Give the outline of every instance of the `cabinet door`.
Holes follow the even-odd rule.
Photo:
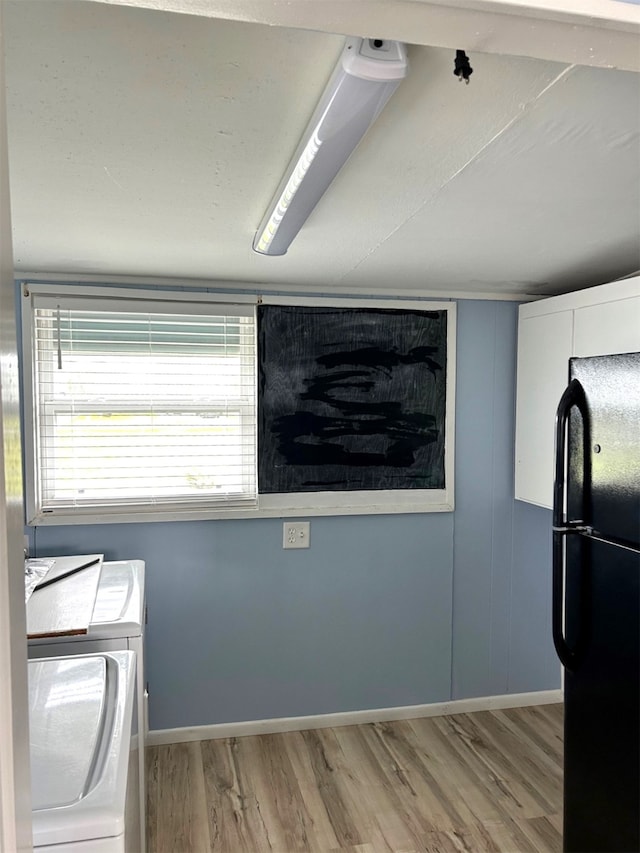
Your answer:
[[[569,310],[540,316],[519,319],[518,348],[516,422],[515,498],[548,508],[552,508],[554,472],[554,428],[556,407],[568,381],[568,361],[572,354],[573,311]]]
[[[633,297],[577,309],[574,314],[574,356],[583,357],[640,351],[640,297]]]

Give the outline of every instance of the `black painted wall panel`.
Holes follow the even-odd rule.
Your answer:
[[[339,490],[444,489],[444,472],[447,339],[447,312],[386,309],[264,306],[258,307],[258,446],[259,492],[264,493],[306,492]]]

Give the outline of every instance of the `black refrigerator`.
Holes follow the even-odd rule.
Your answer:
[[[564,849],[568,853],[640,852],[640,353],[589,358],[574,358],[569,361],[569,383],[560,401],[556,419],[556,457],[553,522],[553,641],[565,670]]]

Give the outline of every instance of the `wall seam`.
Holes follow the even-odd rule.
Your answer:
[[[454,503],[454,511],[452,516],[451,535],[451,582],[450,597],[451,601],[450,610],[451,619],[450,624],[450,653],[449,698],[453,701],[454,693],[454,662],[455,610],[456,553],[456,535],[457,503]],[[457,468],[459,456],[457,452],[458,440],[458,422],[456,418],[455,422],[454,447],[454,495],[456,494],[457,478]],[[458,385],[460,374],[458,369],[459,349],[457,342],[456,345],[456,385],[453,396],[457,398]],[[457,300],[452,300],[456,303],[456,343],[459,336],[460,314]],[[456,398],[456,412],[459,411]]]
[[[497,376],[497,355],[498,351],[497,340],[498,325],[497,318],[497,310],[494,305],[493,365],[492,394],[492,409],[493,437],[491,449],[491,508],[490,562],[489,589],[490,598],[489,603],[489,667],[488,680],[492,683],[493,669],[494,612],[494,584],[495,562],[495,515],[496,499],[495,466],[496,402]]]
[[[515,492],[515,477],[512,481],[512,492],[510,497],[511,507],[511,530],[510,553],[509,588],[508,605],[508,639],[507,643],[506,678],[505,690],[507,694],[510,692],[511,672],[512,619],[513,609],[513,585],[515,550]],[[516,411],[515,413],[518,362],[517,360],[520,310],[519,306],[516,318],[515,350],[516,354],[515,374],[514,379],[513,417],[514,439],[512,461],[512,471],[515,475],[515,445]]]
[[[450,667],[449,690],[449,698],[453,701],[454,691],[454,654],[455,596],[454,592],[455,586],[456,564],[456,549],[455,545],[456,539],[455,533],[456,527],[456,513],[454,509],[453,518],[453,522],[451,528],[451,551],[452,555],[451,566],[451,604],[450,611],[451,615],[450,630]]]

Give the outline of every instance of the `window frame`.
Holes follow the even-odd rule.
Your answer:
[[[214,291],[165,290],[160,286],[130,288],[124,285],[38,283],[25,280],[21,282],[23,375],[22,380],[24,404],[23,411],[25,475],[25,505],[28,525],[35,526],[228,519],[233,518],[306,517],[347,515],[448,512],[454,511],[456,351],[456,302],[426,299],[304,296]],[[35,407],[31,322],[31,296],[36,296],[121,299],[154,302],[172,302],[185,305],[185,312],[198,303],[223,306],[268,304],[288,306],[308,306],[346,308],[378,308],[426,311],[445,311],[447,315],[447,359],[445,437],[445,489],[437,489],[307,492],[279,494],[260,494],[258,482],[256,504],[226,506],[221,503],[197,508],[178,501],[169,508],[160,505],[97,511],[93,508],[76,507],[53,512],[38,511],[39,501],[38,487],[40,479],[36,470]],[[256,346],[256,366],[259,357]],[[254,391],[257,399],[257,381]]]
[[[35,373],[37,365],[34,353],[33,320],[34,300],[37,308],[45,308],[59,299],[68,299],[75,308],[123,308],[129,301],[132,311],[147,310],[172,303],[182,306],[185,313],[215,314],[216,306],[232,314],[235,307],[245,313],[256,304],[256,297],[231,294],[222,297],[218,294],[106,287],[63,285],[47,285],[25,282],[22,287],[22,341],[23,367],[22,384],[24,395],[23,417],[24,429],[25,488],[26,523],[33,526],[147,521],[196,520],[221,515],[227,517],[231,510],[256,510],[257,498],[217,498],[209,501],[205,498],[183,496],[148,504],[119,502],[107,498],[100,507],[88,505],[63,506],[53,509],[44,509],[41,490],[44,480],[38,466],[43,450],[46,455],[46,437],[42,438],[42,445],[38,453],[38,393]],[[254,413],[256,402],[256,386],[254,381],[253,392]],[[256,355],[254,323],[253,354]]]
[[[456,303],[451,301],[412,300],[391,298],[385,299],[297,296],[290,297],[265,295],[261,300],[264,305],[374,309],[378,308],[425,311],[445,311],[447,315],[447,350],[445,444],[445,489],[411,489],[344,491],[325,491],[273,494],[258,494],[261,515],[296,517],[332,515],[378,514],[449,512],[454,510],[454,482],[455,462],[454,451],[455,429],[456,350]]]

